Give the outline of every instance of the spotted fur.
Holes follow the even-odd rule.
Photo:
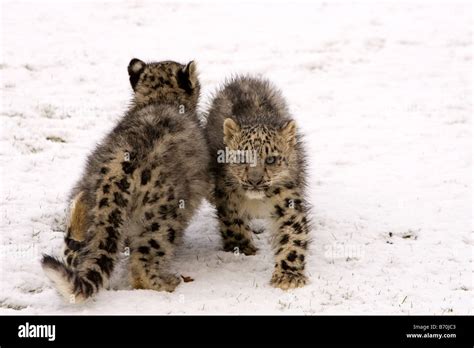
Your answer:
[[[269,218],[274,241],[275,267],[271,282],[273,286],[285,289],[300,287],[306,283],[306,277],[304,272],[309,236],[308,206],[304,198],[305,176],[305,158],[301,138],[297,133],[295,121],[291,117],[284,100],[279,91],[267,81],[249,77],[237,77],[228,82],[216,95],[210,107],[205,131],[212,159],[212,171],[215,178],[215,199],[224,249],[228,251],[239,251],[247,255],[254,255],[257,250],[252,240],[253,231],[248,227],[251,218]],[[251,151],[257,154],[257,161],[253,163],[218,163],[218,152],[227,148],[231,150],[240,150]]]
[[[72,192],[74,204],[66,237],[65,262],[46,255],[42,262],[45,272],[64,296],[78,302],[90,297],[106,285],[126,240],[129,244],[132,285],[137,288],[173,291],[180,282],[179,278],[169,271],[168,264],[172,258],[175,247],[181,240],[183,231],[202,198],[208,194],[210,182],[208,170],[209,156],[196,111],[200,87],[194,62],[184,65],[173,62],[146,63],[134,58],[129,65],[128,70],[134,94],[132,105],[125,115],[88,158],[84,174]]]

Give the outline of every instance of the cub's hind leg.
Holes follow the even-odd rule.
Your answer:
[[[172,292],[179,285],[180,281],[179,277],[169,272],[168,265],[174,254],[175,248],[179,241],[184,228],[183,224],[178,217],[178,202],[171,194],[171,200],[160,192],[153,193],[151,190],[145,192],[141,203],[143,203],[139,217],[141,228],[130,238],[131,264],[131,270],[132,284],[134,288],[143,289],[149,289]]]
[[[180,278],[168,271],[168,265],[174,253],[176,240],[176,236],[178,232],[176,224],[171,221],[161,221],[161,219],[153,218],[146,221],[140,234],[131,239],[131,266],[132,286],[137,289],[149,289],[172,292],[180,284]],[[151,216],[152,211],[144,214]]]

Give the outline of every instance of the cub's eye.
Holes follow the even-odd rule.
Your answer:
[[[265,159],[265,163],[268,165],[272,165],[276,164],[277,160],[277,157],[275,156],[269,156]]]

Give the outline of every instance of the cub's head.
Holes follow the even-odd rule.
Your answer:
[[[223,125],[225,149],[230,153],[227,168],[233,182],[241,187],[250,199],[262,199],[267,191],[293,182],[296,168],[296,153],[295,148],[297,144],[296,125],[294,121],[287,121],[278,128],[272,128],[264,125],[248,126],[240,126],[233,119],[227,118]]]
[[[128,71],[131,85],[134,91],[134,100],[137,105],[142,105],[156,102],[161,103],[177,105],[184,105],[186,111],[190,109],[195,109],[197,104],[200,90],[200,86],[197,74],[196,63],[192,61],[185,65],[170,61],[146,63],[138,59],[134,58],[129,62]]]

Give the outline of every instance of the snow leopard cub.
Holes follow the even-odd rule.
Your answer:
[[[211,168],[215,178],[215,202],[225,251],[239,251],[252,256],[257,250],[252,241],[252,231],[249,227],[249,220],[253,218],[270,218],[275,247],[275,267],[271,281],[273,286],[283,289],[297,288],[306,284],[306,277],[304,272],[309,236],[308,207],[304,198],[305,176],[305,159],[301,139],[297,133],[295,121],[291,118],[285,102],[279,91],[267,81],[249,77],[237,77],[228,82],[216,95],[209,109],[205,131],[212,160]]]
[[[167,271],[167,265],[191,217],[203,197],[208,195],[210,190],[208,167],[210,159],[203,132],[200,127],[196,111],[200,89],[195,62],[184,65],[170,61],[145,64],[142,60],[132,59],[128,67],[130,81],[134,94],[132,105],[124,116],[89,157],[83,176],[73,191],[75,205],[66,237],[66,263],[47,255],[42,260],[43,269],[62,295],[77,302],[90,297],[106,284],[113,270],[125,239],[129,240],[132,283],[134,288],[141,288],[171,291],[180,283],[180,279]]]

